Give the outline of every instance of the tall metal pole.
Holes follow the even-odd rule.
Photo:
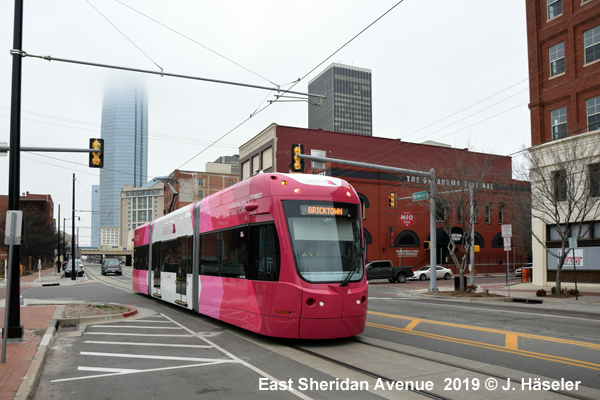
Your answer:
[[[435,174],[433,167],[430,171],[430,243],[430,291],[438,291],[437,286],[437,242],[436,219],[436,211],[437,189]]]
[[[71,280],[76,280],[75,257],[75,173],[73,173],[73,196],[72,194],[73,199],[72,206],[73,204],[72,215],[72,237],[71,241],[72,253],[71,265],[72,269],[71,276]]]
[[[58,213],[58,229],[57,234],[58,238],[57,249],[57,272],[60,272],[61,268],[60,255],[61,254],[60,251],[61,246],[60,243],[60,206],[59,204]]]
[[[21,100],[21,88],[22,62],[21,58],[22,42],[23,0],[15,0],[13,48],[17,52],[13,53],[12,74],[11,111],[9,171],[8,210],[20,210],[20,132]],[[13,256],[11,266],[11,277],[7,284],[11,288],[5,309],[8,314],[8,320],[7,339],[21,339],[23,335],[23,327],[20,322],[20,306],[19,302],[20,292],[20,245],[14,245]]]
[[[475,218],[474,220],[475,211],[473,195],[473,186],[470,185],[469,188],[470,215],[470,238],[471,242],[470,251],[470,285],[474,285],[474,281],[475,269],[474,265],[475,263],[475,253],[474,249],[475,243],[474,226]]]
[[[16,218],[13,216],[11,219],[10,234],[9,249],[8,260],[9,264],[12,262],[14,250],[14,239],[16,234],[15,230],[16,222]],[[2,346],[2,356],[0,362],[5,364],[6,360],[6,346],[8,335],[7,335],[9,323],[8,318],[8,314],[5,314],[5,319],[3,327]],[[11,294],[11,287],[9,284],[7,287],[7,298],[9,298]],[[10,279],[11,272],[12,271],[8,270],[8,279]]]

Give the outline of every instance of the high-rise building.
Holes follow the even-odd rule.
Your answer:
[[[100,243],[100,233],[99,229],[100,225],[99,223],[100,219],[100,213],[99,215],[100,207],[99,203],[100,199],[100,185],[92,185],[92,208],[91,206],[92,214],[91,223],[92,228],[91,237],[91,247],[99,247]]]
[[[147,181],[148,141],[148,122],[147,95],[145,85],[137,80],[117,80],[109,82],[105,89],[103,103],[101,129],[101,136],[104,140],[104,167],[100,172],[99,220],[97,229],[92,225],[93,232],[99,229],[101,246],[119,245],[119,214],[120,210],[119,195],[124,186],[142,187]]]
[[[372,97],[371,70],[334,63],[310,81],[308,87],[309,93],[327,96],[321,102],[320,106],[309,105],[308,122],[308,129],[322,129],[328,131],[343,133],[348,133],[367,136],[372,136]]]

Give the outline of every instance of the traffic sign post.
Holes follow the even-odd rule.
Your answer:
[[[502,235],[504,243],[504,249],[507,253],[506,279],[508,290],[508,297],[510,297],[510,279],[509,264],[510,260],[509,257],[509,253],[511,250],[512,226],[511,224],[501,224]]]
[[[573,259],[574,277],[576,300],[578,300],[577,277],[576,268],[576,263],[575,250],[577,247],[577,238],[575,237],[569,237],[569,246],[573,251]]]

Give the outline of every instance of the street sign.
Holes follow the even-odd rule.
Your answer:
[[[9,246],[11,243],[11,235],[15,234],[14,235],[12,243],[14,245],[20,245],[21,243],[22,222],[23,218],[23,212],[19,210],[14,211],[9,209],[6,213],[5,241],[4,244]],[[14,232],[11,232],[12,223],[14,218]]]
[[[511,238],[512,236],[512,225],[510,224],[503,224],[502,226],[501,224],[502,236],[504,238]]]
[[[311,168],[314,169],[325,169],[326,167],[326,163],[321,161],[311,161]],[[322,150],[319,150],[311,149],[311,156],[319,157],[324,158],[327,156],[326,151]]]
[[[511,238],[509,237],[503,238],[504,240],[504,250],[507,251],[511,251]]]
[[[418,192],[412,193],[412,201],[418,201],[425,200],[429,199],[429,192],[427,191],[420,191],[422,192]]]

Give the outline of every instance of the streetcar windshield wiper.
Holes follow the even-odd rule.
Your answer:
[[[349,282],[349,281],[353,275],[358,269],[358,265],[356,268],[350,271],[340,286],[343,287],[347,286]]]

